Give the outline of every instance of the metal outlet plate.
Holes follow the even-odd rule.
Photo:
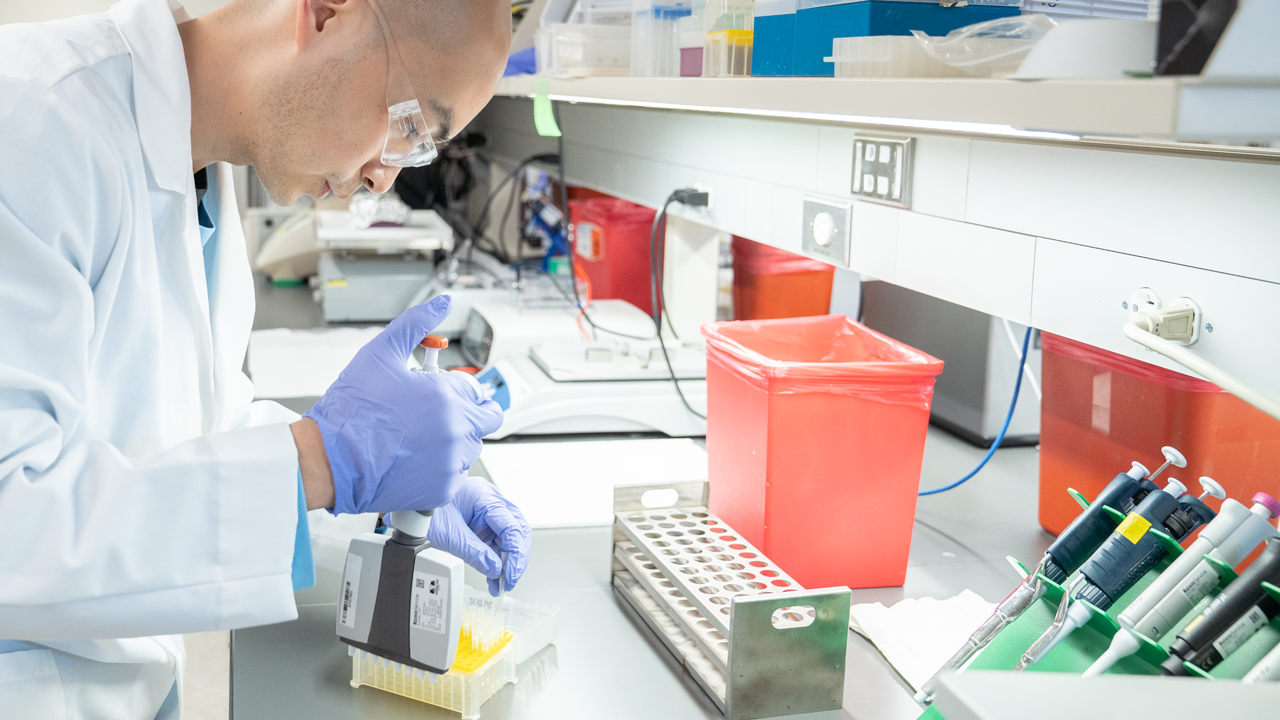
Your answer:
[[[801,586],[705,507],[622,512],[616,515],[616,525],[653,563],[723,636],[729,636],[731,606],[734,598],[781,594],[801,590]]]
[[[676,623],[686,635],[694,641],[702,652],[713,661],[721,672],[727,672],[728,662],[729,642],[674,585],[656,566],[652,559],[647,557],[639,547],[629,541],[615,545],[615,555],[623,565]]]
[[[907,209],[911,208],[912,168],[914,149],[914,138],[857,134],[854,141],[853,165],[851,193],[860,198]]]
[[[808,254],[828,259],[837,264],[847,267],[849,258],[851,214],[851,204],[847,202],[843,203],[809,197],[805,197],[803,205],[802,249]]]

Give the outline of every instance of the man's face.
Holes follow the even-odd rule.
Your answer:
[[[345,198],[363,186],[381,194],[391,187],[400,169],[380,163],[387,132],[387,83],[389,71],[387,49],[381,29],[367,2],[345,2],[317,15],[312,1],[298,4],[299,12],[311,13],[299,25],[299,34],[309,33],[300,43],[291,66],[280,71],[265,86],[260,102],[264,120],[250,144],[257,174],[274,202],[287,206],[303,195],[319,198],[331,193]],[[491,58],[444,58],[411,38],[397,41],[411,81],[437,144],[474,117],[490,98],[501,67]]]

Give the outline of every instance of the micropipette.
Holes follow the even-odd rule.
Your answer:
[[[1117,619],[1122,627],[1155,642],[1166,633],[1219,583],[1219,575],[1213,559],[1229,567],[1237,566],[1260,542],[1280,534],[1269,519],[1280,515],[1280,503],[1265,493],[1256,493],[1250,508],[1232,499],[1225,499],[1217,517],[1202,530],[1196,541],[1159,576]],[[1089,677],[1100,675],[1121,659],[1137,652],[1141,642],[1129,632],[1116,632],[1109,649],[1082,675]],[[1201,478],[1202,485],[1210,478]]]

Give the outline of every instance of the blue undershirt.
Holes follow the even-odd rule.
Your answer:
[[[213,220],[219,213],[219,199],[216,191],[210,191],[207,170],[202,170],[196,174],[198,220],[200,229],[207,289],[213,286],[216,267],[214,263],[218,241],[216,225]],[[300,469],[297,476],[297,502],[298,514],[291,571],[292,584],[294,592],[315,586],[316,576],[310,541],[305,494]]]

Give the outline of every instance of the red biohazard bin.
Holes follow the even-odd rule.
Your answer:
[[[1280,422],[1208,382],[1049,333],[1042,333],[1042,380],[1039,520],[1045,529],[1057,535],[1081,512],[1066,490],[1072,487],[1092,500],[1112,478],[1136,460],[1153,470],[1162,463],[1161,446],[1175,446],[1188,460],[1185,470],[1170,466],[1162,476],[1179,478],[1195,496],[1201,493],[1197,478],[1208,475],[1219,482],[1231,497],[1248,506],[1257,491],[1280,497],[1280,476],[1274,471],[1280,463]]]
[[[650,232],[655,215],[655,210],[620,199],[607,197],[570,201],[571,223],[571,236],[578,264],[590,278],[592,298],[600,299],[622,299],[648,313],[652,312],[649,251]]]
[[[839,314],[799,318],[711,323],[701,329],[707,343],[708,451],[711,509],[807,588],[847,585],[852,588],[902,586],[905,577],[934,382],[943,362]]]
[[[826,263],[734,235],[731,248],[734,272],[733,289],[734,317],[740,320],[767,319],[822,315],[829,313],[834,273],[834,267]]]

